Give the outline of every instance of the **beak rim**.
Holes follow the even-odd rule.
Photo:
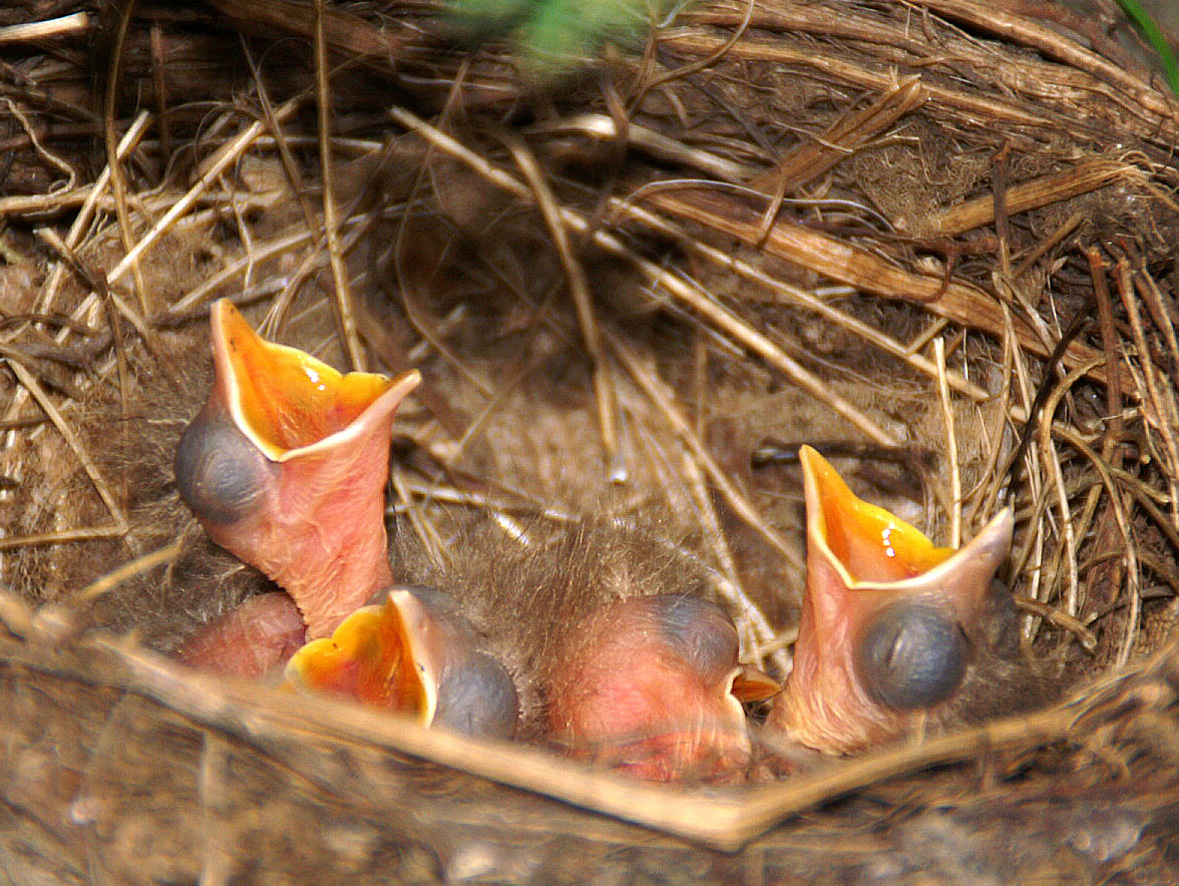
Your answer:
[[[219,299],[212,306],[210,323],[216,382],[233,422],[247,439],[272,462],[281,463],[323,452],[359,440],[385,417],[390,416],[422,380],[421,372],[411,369],[391,379],[383,374],[362,372],[340,373],[331,366],[296,348],[268,341],[257,334],[229,299]],[[278,361],[289,361],[306,367],[327,384],[337,387],[351,383],[383,384],[384,388],[364,408],[342,427],[303,446],[286,447],[267,438],[247,413],[230,340],[234,334],[248,335],[255,346]]]
[[[364,606],[347,617],[330,636],[311,640],[298,649],[287,663],[283,678],[300,690],[349,697],[365,706],[390,708],[390,712],[410,717],[424,727],[433,725],[438,709],[438,690],[437,669],[429,656],[424,654],[422,642],[411,626],[417,622],[411,620],[418,612],[404,609],[405,601],[394,597],[395,591],[383,604]],[[407,666],[408,673],[398,674],[394,668],[384,677],[384,685],[405,682],[411,675],[423,701],[417,706],[391,705],[368,697],[359,691],[345,692],[324,684],[317,684],[310,675],[308,663],[320,655],[338,655],[342,660],[336,667],[355,660],[355,650],[361,647],[368,635],[378,635],[387,630],[393,631],[403,653],[400,658],[402,666]],[[399,699],[400,695],[395,692],[389,694],[390,699]],[[378,662],[378,666],[386,666],[387,657]],[[393,625],[386,624],[389,619],[396,619]]]
[[[842,484],[842,479],[818,452],[806,444],[800,448],[800,460],[803,467],[807,514],[807,538],[818,550],[849,591],[895,591],[901,594],[920,593],[934,583],[942,581],[960,571],[964,564],[976,561],[995,564],[989,569],[992,575],[1009,553],[1014,526],[1014,515],[1010,508],[1003,508],[965,545],[958,549],[938,548],[921,532],[898,518],[893,518],[936,549],[948,552],[940,562],[908,578],[896,580],[861,580],[852,576],[845,563],[831,548],[827,541],[826,511],[820,500],[824,479],[819,474],[829,472]],[[862,501],[848,490],[857,503]]]
[[[432,621],[434,616],[409,589],[398,588],[391,591],[385,609],[397,612],[401,633],[409,653],[409,661],[425,695],[424,725],[433,725],[437,715],[441,667],[427,648],[422,626]]]
[[[765,701],[778,694],[782,690],[782,685],[756,666],[748,664],[738,664],[730,673],[726,681],[727,692],[741,704]]]

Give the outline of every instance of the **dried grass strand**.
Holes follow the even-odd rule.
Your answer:
[[[844,399],[830,391],[822,382],[736,314],[657,265],[634,254],[615,236],[598,228],[573,210],[563,207],[560,211],[562,222],[578,233],[591,234],[595,244],[606,251],[630,262],[646,276],[649,283],[662,287],[682,304],[783,372],[790,380],[847,419],[880,445],[896,445],[893,437]],[[389,112],[400,124],[424,137],[432,144],[464,163],[497,186],[520,198],[529,199],[531,194],[527,187],[451,138],[403,108],[396,107]]]
[[[364,370],[368,367],[364,352],[360,344],[348,271],[344,264],[335,194],[335,178],[333,168],[333,151],[331,137],[331,108],[330,81],[325,30],[326,7],[325,0],[315,0],[315,75],[323,219],[330,266],[334,284],[332,295],[349,364],[354,370]]]
[[[53,39],[85,33],[91,29],[91,15],[86,12],[76,12],[40,21],[0,27],[0,44]]]
[[[129,524],[125,512],[116,500],[108,485],[78,434],[49,397],[34,376],[18,361],[8,359],[8,365],[13,371],[21,385],[25,387],[63,437],[83,468],[115,523],[123,534],[129,531]]]
[[[115,124],[121,74],[132,17],[137,0],[127,0],[120,9],[115,31],[107,75],[104,99],[103,129],[107,154],[107,166],[110,171],[110,183],[116,211],[116,218],[125,252],[130,253],[133,247],[134,239],[131,222],[131,214],[127,204],[127,185],[118,156],[118,141]],[[135,291],[141,314],[147,315],[146,286],[137,257],[130,262]]]
[[[83,588],[73,596],[73,600],[80,602],[92,600],[109,592],[128,580],[162,565],[175,561],[184,551],[186,546],[184,539],[178,538],[171,543],[154,551],[136,558],[107,573]]]
[[[1084,161],[1060,172],[1043,176],[1007,187],[1005,193],[1006,213],[1011,216],[1064,201],[1099,189],[1118,182],[1144,184],[1146,177],[1139,168],[1124,162],[1102,158]],[[995,195],[987,194],[930,215],[923,222],[922,229],[941,236],[954,237],[975,229],[991,224],[995,221]]]
[[[959,464],[957,439],[953,411],[946,374],[945,347],[943,339],[939,337],[934,340],[935,363],[938,370],[938,389],[943,421],[946,429],[946,449],[951,485],[950,518],[950,547],[956,549],[961,546],[962,530],[962,488]]]

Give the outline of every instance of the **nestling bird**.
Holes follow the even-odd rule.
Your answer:
[[[661,595],[616,600],[598,606],[578,629],[569,633],[571,645],[560,658],[548,685],[548,725],[552,735],[576,756],[601,762],[650,780],[671,781],[687,776],[711,780],[739,777],[752,759],[742,702],[761,701],[778,692],[778,684],[756,668],[738,663],[738,634],[731,620],[718,606],[700,597]]]
[[[286,662],[285,680],[301,690],[331,692],[468,734],[519,737],[553,744],[575,755],[654,779],[735,777],[749,761],[750,743],[741,701],[771,695],[778,686],[754,668],[738,664],[737,630],[722,609],[700,597],[700,575],[637,533],[602,523],[572,525],[551,544],[530,551],[501,536],[495,546],[485,537],[459,545],[446,569],[421,562],[405,571],[431,585],[393,585],[383,517],[390,430],[395,407],[419,380],[415,372],[394,380],[358,372],[342,375],[300,351],[262,341],[227,301],[213,306],[214,388],[208,403],[186,431],[176,454],[176,477],[182,496],[214,540],[270,576],[290,593],[255,596],[184,644],[179,654],[193,665],[244,675],[262,674]]]
[[[261,340],[230,302],[222,299],[212,307],[211,332],[215,377],[209,400],[183,433],[175,457],[176,483],[181,496],[213,540],[267,575],[289,594],[302,618],[308,638],[325,636],[393,579],[386,555],[387,540],[383,516],[392,423],[397,406],[421,379],[415,370],[394,379],[371,373],[342,373],[301,351]],[[282,611],[290,606],[279,596],[251,604],[256,615],[266,606],[265,618],[274,629],[292,622]],[[284,648],[301,636],[257,630],[252,641]],[[210,641],[198,638],[181,655],[195,657]],[[251,655],[237,659],[252,674]],[[266,663],[272,657],[262,653],[256,661]]]
[[[751,743],[742,702],[764,699],[778,691],[779,685],[753,666],[740,663],[738,633],[728,614],[709,598],[710,572],[694,556],[662,536],[658,525],[639,526],[606,519],[591,519],[530,529],[524,542],[499,531],[492,521],[458,543],[450,563],[425,577],[445,587],[461,605],[493,656],[504,663],[515,679],[521,706],[520,738],[546,743],[574,757],[650,780],[739,781],[751,759]]]
[[[377,601],[350,614],[330,637],[311,641],[295,652],[286,667],[286,679],[297,687],[349,697],[368,705],[411,715],[423,726],[440,725],[471,736],[509,737],[516,728],[519,706],[515,686],[503,663],[480,649],[473,629],[447,594],[426,586],[399,586],[378,591]]]
[[[936,547],[924,534],[885,510],[858,499],[828,463],[813,448],[801,448],[807,515],[807,580],[792,671],[766,722],[767,737],[785,739],[828,754],[851,754],[923,729],[935,729],[965,720],[980,720],[1035,704],[1039,699],[1033,673],[1020,657],[1014,604],[1009,592],[994,580],[1009,552],[1014,519],[1009,510],[1001,511],[961,550]]]

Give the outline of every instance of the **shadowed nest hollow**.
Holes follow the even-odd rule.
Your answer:
[[[193,4],[18,1],[0,12],[0,313],[4,446],[0,468],[0,669],[4,702],[0,876],[13,883],[444,882],[1164,883],[1179,880],[1179,652],[1170,627],[1179,621],[1179,347],[1176,340],[1179,101],[1091,15],[1051,4],[966,0],[701,2],[609,44],[584,65],[559,73],[529,60],[517,34],[477,45],[456,32],[439,2],[343,4],[217,0]],[[208,303],[222,296],[242,305],[269,338],[306,348],[335,366],[422,370],[425,381],[398,419],[389,507],[409,572],[463,570],[463,540],[501,534],[500,546],[539,544],[588,519],[640,527],[666,559],[687,556],[739,623],[744,657],[784,675],[798,617],[804,552],[797,446],[810,442],[835,459],[853,486],[946,542],[968,537],[1007,502],[1018,521],[1005,579],[1015,591],[1026,646],[1068,692],[1047,708],[876,752],[811,775],[735,788],[645,786],[523,746],[483,745],[368,712],[184,671],[159,654],[266,583],[209,543],[175,496],[171,451],[209,385]]]

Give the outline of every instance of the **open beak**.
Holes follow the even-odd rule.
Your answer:
[[[740,780],[750,760],[751,748],[742,701],[764,700],[779,690],[778,684],[755,667],[738,664],[738,633],[727,615],[711,602],[691,596],[650,596],[611,601],[597,608],[570,637],[567,649],[550,682],[547,709],[551,733],[574,755],[653,781],[707,780],[722,781]]]
[[[477,649],[469,628],[442,593],[421,586],[392,588],[382,603],[362,607],[347,617],[330,636],[308,642],[291,657],[285,672],[288,683],[300,689],[346,697],[365,705],[407,715],[423,726],[440,725],[470,735],[505,737],[513,732],[519,711],[514,682],[499,662]]]
[[[421,380],[416,369],[391,379],[378,374],[355,372],[343,374],[300,350],[263,341],[228,300],[215,302],[210,320],[216,380],[207,404],[184,432],[175,458],[179,492],[213,539],[247,563],[256,566],[293,596],[312,638],[326,636],[392,578],[387,560],[384,507],[392,424],[397,407]]]
[[[986,615],[994,575],[1009,553],[1014,519],[1009,509],[1002,511],[968,544],[958,551],[935,546],[923,533],[885,510],[858,499],[828,463],[812,447],[801,448],[807,516],[807,582],[792,672],[766,723],[807,747],[834,754],[849,753],[905,735],[923,715],[954,697],[971,665],[974,624]]]

